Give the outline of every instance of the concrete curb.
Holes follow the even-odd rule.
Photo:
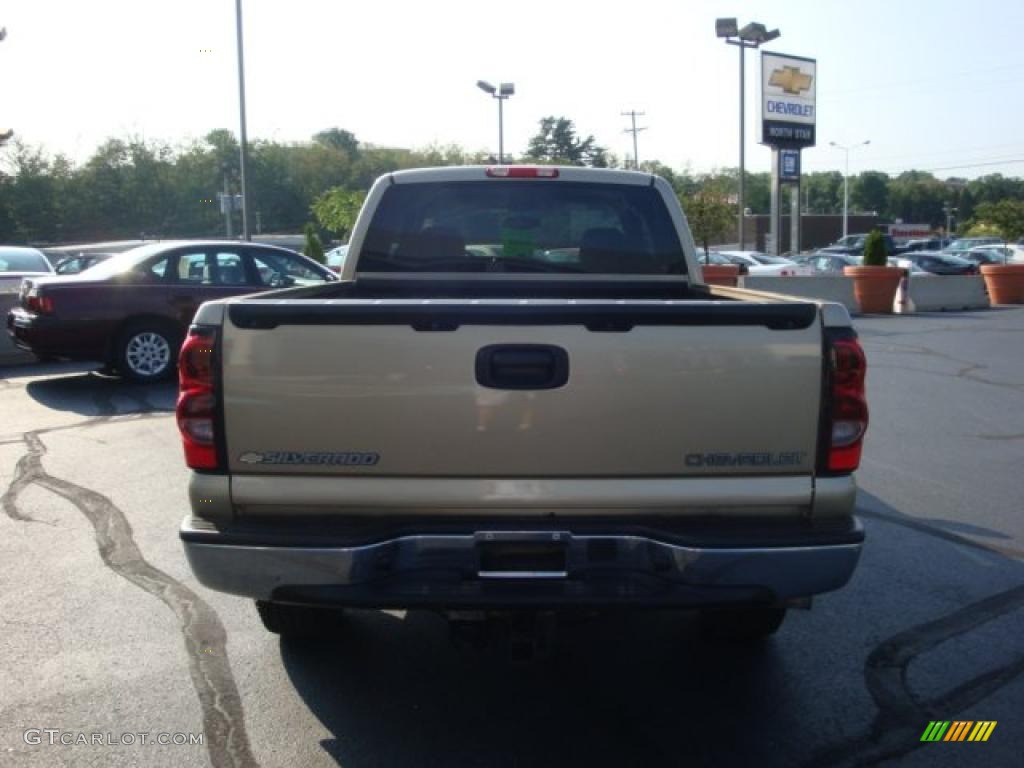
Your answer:
[[[838,303],[844,305],[850,314],[861,314],[855,298],[852,279],[841,275],[831,276],[754,276],[748,275],[740,278],[740,287],[755,290]]]

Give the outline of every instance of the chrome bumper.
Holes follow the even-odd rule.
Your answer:
[[[188,562],[200,583],[214,590],[260,599],[299,602],[331,602],[372,607],[411,607],[415,605],[508,604],[541,603],[554,605],[600,603],[678,605],[790,600],[839,589],[850,579],[860,556],[862,529],[857,525],[858,542],[795,546],[707,548],[672,544],[637,535],[581,535],[566,531],[481,531],[463,535],[408,535],[361,546],[345,547],[259,546],[218,542],[219,533],[194,527],[189,517],[181,529]],[[564,566],[523,570],[486,570],[480,554],[486,542],[554,543],[565,552]]]

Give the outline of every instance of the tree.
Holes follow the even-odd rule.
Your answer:
[[[909,222],[926,223],[934,227],[944,224],[945,216],[943,207],[950,194],[944,183],[935,178],[931,173],[918,171],[906,171],[891,181],[889,188],[889,216]]]
[[[1003,199],[996,203],[988,202],[982,202],[975,207],[975,214],[969,225],[971,234],[978,233],[990,234],[995,233],[1007,240],[1016,240],[1024,235],[1024,201],[1008,199]]]
[[[703,247],[706,261],[710,243],[730,231],[735,222],[736,210],[728,201],[728,195],[719,183],[709,182],[691,196],[682,201],[693,235]]]
[[[537,134],[530,140],[526,156],[532,160],[547,163],[583,166],[608,167],[607,150],[597,145],[595,137],[590,135],[583,139],[578,136],[573,122],[565,117],[557,117],[547,116],[539,121],[540,128]]]
[[[350,157],[354,157],[358,153],[359,147],[359,143],[354,134],[349,131],[334,127],[319,132],[313,136],[313,141],[322,145],[338,151],[343,152]]]
[[[842,210],[842,193],[843,177],[841,173],[833,171],[831,172],[820,172],[805,174],[802,181],[806,202],[806,208],[808,212],[819,214],[836,214]]]
[[[890,178],[887,174],[876,171],[866,171],[855,178],[852,182],[850,188],[850,198],[853,209],[865,212],[873,212],[884,216],[888,209],[889,199],[888,190]]]
[[[337,235],[338,238],[344,240],[352,228],[365,199],[367,192],[350,190],[340,187],[334,187],[321,195],[311,204],[312,211],[321,226]]]

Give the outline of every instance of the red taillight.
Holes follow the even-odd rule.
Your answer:
[[[26,308],[30,311],[39,314],[51,314],[54,309],[54,303],[52,297],[39,294],[31,294],[26,297]]]
[[[519,166],[491,166],[486,169],[486,176],[494,178],[559,178],[559,168],[540,166],[542,167]]]
[[[859,466],[863,439],[868,423],[868,411],[865,396],[866,357],[855,335],[832,340],[829,346],[830,417],[829,432],[828,470],[832,472],[852,472]]]
[[[176,416],[184,447],[186,464],[193,469],[219,469],[219,462],[216,441],[217,434],[216,407],[217,400],[214,368],[217,331],[213,328],[195,326],[190,329],[179,356],[179,394],[176,407]]]

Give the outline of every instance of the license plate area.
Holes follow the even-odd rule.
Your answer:
[[[568,536],[557,532],[532,533],[500,532],[485,532],[476,534],[479,562],[478,577],[493,579],[558,579],[567,577],[567,550]]]

